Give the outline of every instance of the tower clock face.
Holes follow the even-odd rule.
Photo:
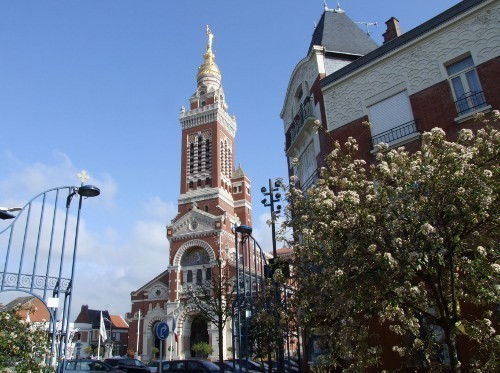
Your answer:
[[[198,222],[195,220],[194,220],[189,223],[189,229],[192,231],[196,230],[198,227]]]

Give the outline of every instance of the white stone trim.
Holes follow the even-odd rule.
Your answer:
[[[172,267],[182,268],[181,267],[180,262],[183,255],[187,250],[188,249],[195,246],[197,247],[201,247],[205,249],[209,255],[211,261],[216,259],[215,258],[215,253],[213,249],[207,242],[200,240],[195,239],[187,242],[182,245],[181,246],[176,252],[175,256],[172,263]]]

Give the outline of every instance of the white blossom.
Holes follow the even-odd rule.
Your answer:
[[[428,223],[424,223],[420,228],[420,232],[425,235],[429,235],[435,232],[436,230],[432,225]]]

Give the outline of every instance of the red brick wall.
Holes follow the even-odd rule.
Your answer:
[[[321,141],[323,142],[322,149],[327,153],[323,155],[319,154],[317,161],[319,166],[324,165],[324,156],[330,153],[333,149],[333,144],[336,140],[343,146],[349,137],[355,138],[359,146],[358,158],[364,159],[369,165],[374,158],[370,152],[372,149],[372,145],[370,128],[361,122],[368,121],[368,117],[364,116],[339,128],[333,130],[321,136]]]
[[[483,90],[486,100],[487,104],[491,105],[492,109],[500,109],[500,95],[499,91],[500,79],[500,57],[498,57],[477,66],[477,71]]]

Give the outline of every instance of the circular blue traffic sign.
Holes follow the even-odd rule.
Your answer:
[[[159,339],[162,340],[166,340],[169,334],[169,329],[168,324],[164,322],[159,322],[161,323],[157,324],[156,330],[156,334]]]

